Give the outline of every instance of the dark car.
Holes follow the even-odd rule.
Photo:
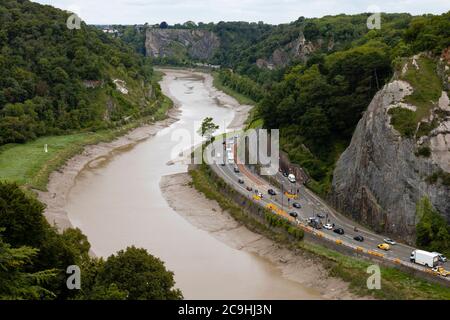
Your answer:
[[[297,208],[301,208],[301,206],[298,202],[294,202],[293,205],[293,207]]]
[[[298,213],[296,212],[289,212],[289,215],[292,217],[297,218],[298,217]]]
[[[317,218],[318,217],[322,219],[326,218],[324,217],[326,216],[322,213],[318,213],[320,214],[317,214]]]
[[[344,234],[344,230],[341,228],[337,228],[332,231],[338,234],[343,235]]]
[[[238,179],[238,181],[240,184],[244,184],[244,180],[242,179]]]
[[[276,194],[276,193],[273,189],[269,189],[268,192],[269,195],[275,196]]]
[[[236,166],[235,165],[234,170],[235,173],[239,173],[240,171],[238,167]]]
[[[247,186],[246,188],[248,191],[252,191],[253,190],[251,186]]]
[[[282,174],[284,177],[288,177],[288,173],[287,172],[283,172]]]
[[[359,235],[358,235],[353,238],[353,239],[357,241],[362,242],[364,241],[364,237],[363,237]]]

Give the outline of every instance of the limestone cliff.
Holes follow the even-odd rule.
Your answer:
[[[212,32],[205,30],[201,30],[197,29],[193,30],[183,29],[161,29],[154,28],[146,30],[146,36],[145,47],[148,56],[155,57],[184,57],[193,59],[204,60],[211,58],[220,44],[218,37]]]
[[[302,32],[300,32],[298,38],[282,46],[276,48],[269,57],[261,57],[256,61],[257,67],[272,69],[279,67],[284,67],[294,60],[305,63],[310,55],[318,50],[329,51],[334,48],[334,42],[332,38],[325,40],[320,38],[315,41],[307,40]]]
[[[450,186],[442,180],[442,175],[448,179],[450,170],[450,106],[447,92],[443,90],[439,101],[430,101],[430,112],[419,123],[413,136],[405,137],[391,125],[391,114],[389,110],[393,108],[405,108],[415,112],[417,107],[406,100],[416,89],[400,77],[395,77],[393,81],[383,87],[375,96],[357,126],[349,146],[338,160],[334,173],[330,198],[334,206],[345,214],[377,231],[389,234],[393,237],[413,243],[415,239],[416,205],[421,198],[425,196],[429,198],[436,209],[450,222]],[[419,128],[422,123],[428,124],[429,130],[419,136]],[[418,67],[414,57],[403,69],[402,74],[409,67]],[[427,150],[422,155],[419,150]],[[448,73],[448,65],[444,70]],[[420,69],[416,70],[420,77]],[[443,89],[449,84],[444,83]]]

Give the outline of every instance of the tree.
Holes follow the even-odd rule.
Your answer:
[[[167,29],[168,27],[168,26],[167,22],[164,21],[160,23],[159,28],[162,29]]]
[[[445,254],[450,254],[450,229],[444,217],[441,216],[433,207],[429,199],[425,197],[417,204],[416,213],[419,220],[416,226],[416,244],[421,247],[431,251],[437,251]]]
[[[178,289],[174,289],[175,282],[173,278],[173,273],[166,270],[163,262],[150,254],[144,249],[138,248],[132,246],[120,251],[115,255],[111,255],[101,267],[97,276],[95,288],[100,291],[105,288],[114,289],[110,287],[114,283],[120,292],[128,292],[127,299],[132,300],[150,299],[169,300],[177,300],[182,299],[182,292]]]
[[[213,133],[220,127],[213,122],[213,118],[209,117],[206,117],[202,122],[201,126],[198,130],[197,132],[203,137],[206,137],[208,141],[212,141]]]
[[[26,271],[26,267],[32,264],[38,250],[30,247],[24,246],[17,248],[12,248],[10,244],[4,242],[1,233],[4,229],[0,227],[0,300],[13,299],[35,299],[52,298],[56,295],[42,286],[42,285],[53,279],[56,274],[56,270],[52,269],[35,272]]]
[[[45,219],[42,213],[44,206],[38,201],[28,196],[15,184],[0,182],[0,227],[5,228],[4,237],[7,242],[15,246],[21,246],[25,245],[33,247],[39,247],[44,239]]]

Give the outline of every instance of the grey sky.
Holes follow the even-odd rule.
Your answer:
[[[169,24],[180,23],[190,20],[197,22],[240,21],[262,21],[273,24],[286,23],[296,20],[299,16],[312,17],[318,17],[343,13],[351,14],[365,12],[372,12],[374,6],[380,8],[382,12],[408,12],[414,14],[421,14],[428,13],[439,14],[450,10],[450,0],[352,0],[94,0],[34,0],[39,3],[48,4],[63,9],[68,9],[79,14],[83,20],[90,24],[139,24],[147,22],[151,24],[167,21]]]

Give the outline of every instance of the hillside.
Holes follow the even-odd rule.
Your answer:
[[[82,129],[96,130],[111,127],[131,119],[154,114],[158,109],[161,96],[158,86],[151,83],[152,69],[149,61],[136,53],[132,48],[94,28],[82,23],[81,29],[68,30],[66,23],[69,13],[49,6],[44,6],[28,1],[5,0],[0,3],[0,72],[2,76],[0,80],[0,145],[8,143],[21,143],[34,139],[38,136],[60,134]]]

